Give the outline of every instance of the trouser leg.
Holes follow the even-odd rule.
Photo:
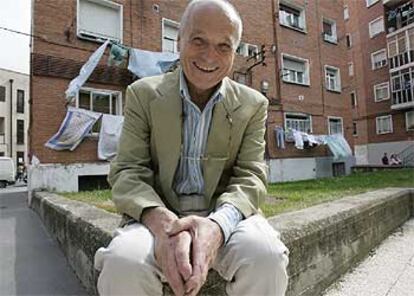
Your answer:
[[[101,296],[112,295],[149,295],[153,296],[158,295],[162,295],[162,283],[160,279],[162,275],[156,264],[154,257],[154,237],[146,227],[140,224],[136,223],[117,230],[117,234],[113,239],[107,248],[101,248],[96,252],[95,259],[95,268],[101,271],[99,276],[97,285],[98,291]]]
[[[240,222],[227,243],[219,252],[213,268],[217,270],[223,278],[228,281],[226,291],[228,295],[270,296],[284,296],[287,287],[288,279],[286,270],[288,263],[288,250],[284,244],[279,240],[279,235],[262,216],[256,215]]]

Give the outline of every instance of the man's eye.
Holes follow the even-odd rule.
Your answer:
[[[197,37],[192,40],[192,41],[194,45],[199,45],[197,46],[202,45],[204,44],[204,42],[201,38],[197,38]]]
[[[222,52],[226,53],[232,51],[232,47],[228,44],[219,44],[219,50]]]

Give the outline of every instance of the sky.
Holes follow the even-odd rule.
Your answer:
[[[29,73],[30,49],[29,45],[30,41],[30,37],[6,31],[0,29],[0,68],[21,72],[28,74]],[[31,4],[32,0],[0,0],[0,27],[5,27],[14,30],[26,33],[30,33],[31,21]]]

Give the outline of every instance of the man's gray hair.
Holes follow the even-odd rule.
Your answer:
[[[180,24],[180,28],[179,30],[180,36],[183,36],[183,32],[185,31],[187,25],[194,8],[199,5],[204,4],[212,4],[222,9],[223,12],[236,27],[236,42],[237,43],[233,44],[235,50],[238,46],[241,40],[242,33],[243,29],[242,21],[240,16],[238,12],[233,5],[229,2],[225,0],[192,0],[187,6],[181,18]]]

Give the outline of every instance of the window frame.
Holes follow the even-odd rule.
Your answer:
[[[281,56],[281,71],[282,81],[286,83],[301,85],[306,86],[310,86],[310,66],[309,59],[306,59],[291,55],[290,54],[282,53]],[[285,75],[284,70],[285,72],[284,59],[285,57],[293,61],[300,63],[304,63],[305,67],[304,76],[303,74],[304,80],[304,82],[302,83],[296,81],[292,81],[284,78],[286,77],[290,77],[290,75]],[[294,70],[289,70],[292,71]]]
[[[411,111],[406,111],[405,114],[405,119],[406,131],[414,131],[414,110],[409,110]],[[408,113],[412,113],[413,114],[412,117],[413,119],[412,128],[409,128],[408,121]]]
[[[372,70],[377,70],[386,67],[388,64],[387,52],[386,48],[383,48],[381,49],[371,53],[371,62]],[[385,60],[385,63],[381,63],[381,66],[377,67],[375,65],[374,56],[379,54],[381,53],[384,52],[385,54],[385,59],[383,61]]]
[[[89,92],[89,109],[85,109],[90,111],[97,112],[92,110],[93,108],[93,94],[109,94],[111,95],[110,100],[109,107],[110,105],[110,111],[112,111],[112,103],[113,95],[116,94],[118,98],[117,102],[115,104],[115,108],[116,108],[115,112],[109,113],[104,113],[102,114],[118,115],[122,115],[123,113],[122,91],[104,89],[100,89],[88,87],[81,87],[77,93],[74,102],[74,104],[76,108],[80,108],[79,105],[79,96],[80,92]],[[89,136],[98,136],[99,133],[93,132],[91,129],[91,134],[90,132]]]
[[[170,51],[166,51],[164,48],[164,41],[165,37],[164,35],[165,31],[165,27],[168,25],[177,29],[177,40],[174,40],[175,44],[174,50],[176,50],[172,53],[179,53],[178,48],[178,39],[179,29],[180,23],[176,21],[166,18],[162,18],[161,23],[162,28],[161,29],[161,51],[164,52],[172,52]]]
[[[366,0],[366,7],[368,8],[372,6],[378,2],[380,1],[378,0],[372,0],[372,2],[369,1],[371,0]]]
[[[24,90],[20,89],[17,89],[16,94],[16,113],[24,114],[25,106],[25,94]],[[20,97],[22,101],[20,103],[19,101]],[[19,95],[22,94],[22,97]]]
[[[25,121],[22,119],[16,119],[16,144],[19,145],[24,145],[25,143]],[[22,123],[22,131],[19,130],[19,123]],[[22,134],[21,137],[19,136],[21,131]]]
[[[0,85],[0,89],[2,90],[0,93],[4,95],[0,96],[0,102],[6,102],[6,95],[7,91],[5,86]]]
[[[354,120],[352,123],[352,135],[355,137],[359,136],[358,135],[358,122]]]
[[[304,113],[296,112],[284,112],[284,126],[285,130],[288,130],[287,124],[287,120],[289,120],[287,117],[289,116],[298,117],[303,117],[303,120],[299,119],[290,119],[290,120],[294,120],[306,122],[307,120],[309,127],[309,131],[303,131],[299,130],[299,131],[307,133],[311,133],[313,132],[312,121],[312,115]]]
[[[257,45],[245,42],[240,42],[240,43],[237,49],[236,50],[236,54],[246,58],[251,57],[253,57],[253,55],[249,55],[249,49],[252,48],[253,48],[255,53],[256,53],[256,57],[254,58],[258,59],[259,57],[258,52],[259,54],[259,46]]]
[[[333,120],[339,120],[340,122],[341,128],[341,132],[340,134],[344,135],[344,130],[343,119],[342,117],[334,116],[328,116],[327,120],[328,124],[328,134],[331,135],[332,135],[330,121]]]
[[[107,0],[77,0],[76,15],[76,29],[77,37],[81,39],[102,43],[109,39],[122,44],[123,42],[123,5],[119,3],[113,1]],[[89,32],[83,33],[80,24],[80,1],[87,1],[92,2],[96,4],[112,8],[117,9],[120,17],[119,23],[120,33],[120,39],[113,37],[104,36],[98,33],[94,32]]]
[[[369,35],[371,39],[385,32],[385,27],[384,18],[385,17],[381,16],[369,22],[368,27],[369,25]],[[372,32],[372,25],[381,20],[382,22],[382,30],[376,33]]]
[[[344,9],[343,13],[344,19],[345,21],[349,20],[350,16],[349,9],[348,5],[344,5]]]
[[[322,20],[322,30],[323,40],[326,42],[334,44],[337,44],[338,40],[337,33],[337,27],[336,22],[335,20],[323,17]],[[332,35],[327,35],[324,30],[324,23],[326,23],[331,26]]]
[[[279,1],[278,11],[279,25],[288,28],[304,33],[307,33],[306,18],[305,8],[283,1]],[[291,9],[291,10],[295,10],[299,12],[299,22],[298,20],[299,25],[298,27],[292,25],[288,22],[285,19],[282,15],[282,11],[285,11],[280,9],[281,5]],[[301,25],[303,26],[301,28],[300,25]]]
[[[380,102],[385,101],[390,99],[390,86],[389,81],[387,81],[385,82],[376,84],[373,86],[374,96],[374,101],[376,102]],[[384,88],[386,85],[387,91],[388,96],[384,98],[381,99],[377,98],[377,93],[376,91],[380,88]]]
[[[376,120],[376,133],[377,135],[381,135],[386,134],[393,133],[393,126],[392,115],[386,115],[384,116],[379,116],[375,118]],[[380,129],[379,122],[386,118],[388,118],[390,122],[389,125],[390,127],[390,131],[381,131]]]
[[[353,77],[355,73],[354,68],[354,64],[353,62],[349,62],[348,65],[348,75],[351,77]]]
[[[329,65],[325,65],[324,67],[325,71],[324,79],[325,83],[325,86],[326,90],[334,92],[341,92],[341,80],[340,69],[337,67]],[[332,89],[328,87],[327,78],[328,80],[327,74],[328,76],[328,70],[335,71],[336,71],[336,73],[335,77],[336,81],[335,85],[337,88]]]
[[[355,109],[358,105],[358,103],[356,91],[351,91],[353,92],[350,92],[351,101],[351,105],[352,109]]]
[[[352,48],[353,44],[352,39],[352,35],[351,33],[347,33],[345,39],[346,37],[346,44],[348,49],[351,48]]]

